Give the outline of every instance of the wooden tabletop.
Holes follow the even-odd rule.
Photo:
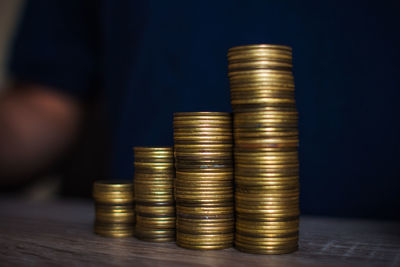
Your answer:
[[[233,248],[219,251],[201,251],[189,250],[177,247],[174,243],[159,244],[140,241],[134,238],[115,239],[101,237],[94,234],[92,226],[94,214],[93,203],[75,200],[61,200],[50,202],[34,202],[2,197],[0,201],[0,266],[18,266],[22,265],[37,266],[49,265],[66,266],[199,266],[336,266],[348,265],[355,266],[377,265],[382,266],[400,266],[400,223],[396,222],[314,217],[305,216],[301,217],[300,234],[300,248],[298,252],[286,255],[255,255],[239,252]]]

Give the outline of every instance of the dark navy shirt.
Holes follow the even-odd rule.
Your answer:
[[[230,111],[229,90],[226,53],[228,48],[237,45],[260,43],[286,44],[293,47],[297,105],[300,115],[301,208],[304,213],[357,216],[399,217],[400,203],[399,191],[400,181],[400,132],[398,107],[400,94],[399,55],[400,40],[399,33],[398,4],[372,4],[367,1],[265,1],[239,0],[167,1],[145,0],[141,1],[115,0],[37,0],[28,2],[11,61],[11,73],[18,79],[38,82],[55,87],[82,100],[90,98],[101,91],[105,98],[105,109],[111,124],[113,142],[111,177],[133,177],[133,146],[149,146],[172,145],[172,115],[178,111]]]

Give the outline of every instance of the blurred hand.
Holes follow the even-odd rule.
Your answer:
[[[74,138],[77,132],[81,115],[80,107],[77,101],[49,88],[33,85],[25,85],[5,93],[0,99],[0,177],[9,177],[8,179],[4,178],[0,178],[0,184],[10,184],[19,183],[23,177],[41,169],[49,164],[63,153]]]

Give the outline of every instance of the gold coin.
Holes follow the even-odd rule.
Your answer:
[[[175,217],[163,218],[154,218],[142,216],[138,215],[136,219],[136,225],[140,225],[145,226],[152,228],[159,229],[174,229],[176,226],[176,219]]]
[[[250,170],[246,168],[238,168],[238,166],[235,170],[236,174],[239,176],[253,177],[261,179],[264,178],[280,177],[297,176],[299,175],[299,171],[298,168],[284,169],[274,169],[270,170],[266,169],[256,170]]]
[[[178,144],[173,147],[175,147],[175,151],[178,149],[217,149],[230,149],[234,146],[231,144],[195,144],[191,145],[185,144]]]
[[[236,156],[235,158],[235,162],[244,165],[283,165],[294,164],[298,164],[299,162],[297,157],[287,158],[276,159],[272,160],[264,159],[258,159],[256,158],[252,160],[252,159],[248,157],[244,157]]]
[[[205,124],[209,124],[222,125],[229,124],[231,121],[231,116],[224,118],[202,117],[204,118],[192,117],[188,116],[186,117],[175,117],[173,121],[174,126],[175,125],[188,125]]]
[[[178,156],[176,158],[176,164],[190,165],[191,164],[195,165],[210,164],[215,164],[222,165],[231,164],[233,163],[233,159],[218,159],[220,158],[212,159],[205,159],[197,158],[189,159],[183,158],[183,159]]]
[[[174,134],[174,140],[175,138],[194,137],[208,137],[212,138],[217,137],[221,137],[228,138],[233,136],[231,129],[229,129],[229,131],[214,132],[208,131],[175,131]]]
[[[292,205],[298,205],[298,198],[291,198],[287,199],[283,198],[283,199],[278,198],[272,199],[268,199],[266,200],[262,198],[255,200],[251,198],[249,199],[245,199],[245,197],[243,198],[238,198],[236,202],[238,205],[257,206],[263,205],[266,206],[273,206]]]
[[[234,235],[233,233],[215,234],[188,234],[177,231],[177,237],[180,241],[193,242],[200,242],[198,243],[205,242],[220,242],[233,240]]]
[[[95,233],[97,234],[105,237],[120,238],[130,237],[133,236],[134,232],[133,231],[125,232],[116,232],[100,231],[96,231],[95,229]]]
[[[280,185],[295,186],[299,186],[299,182],[298,180],[283,182],[276,181],[254,180],[255,181],[249,180],[244,180],[236,178],[235,181],[236,186],[240,187],[240,186],[244,187],[245,186],[249,188],[256,188],[260,186],[275,186]]]
[[[123,210],[119,210],[109,209],[111,210],[103,209],[99,209],[97,208],[95,209],[96,215],[115,217],[129,217],[134,215],[135,211],[133,208]]]
[[[134,177],[135,175],[135,179],[145,179],[143,180],[151,179],[155,180],[160,179],[171,179],[175,178],[175,172],[159,173],[142,173],[135,170]]]
[[[95,203],[95,210],[97,211],[114,212],[129,212],[133,210],[134,210],[134,205],[128,204],[130,205],[108,205]]]
[[[298,215],[294,216],[290,215],[291,216],[285,216],[275,217],[270,215],[256,214],[243,213],[237,212],[236,215],[236,219],[239,220],[251,221],[260,222],[283,222],[296,220],[300,217]]]
[[[262,49],[256,49],[258,50],[252,49],[254,50],[249,50],[237,52],[228,52],[228,65],[229,65],[235,62],[263,60],[263,59],[268,60],[279,60],[288,62],[292,62],[292,57],[291,52],[274,50],[274,51]]]
[[[229,79],[230,84],[234,86],[238,84],[243,84],[266,83],[271,83],[279,84],[282,86],[294,86],[294,78],[291,73],[279,71],[279,73],[245,73],[242,71],[236,71],[228,73]],[[265,69],[261,71],[266,71]]]
[[[238,73],[238,71],[235,73],[228,73],[230,85],[237,86],[235,85],[242,84],[268,83],[283,86],[288,86],[293,87],[294,85],[294,78],[291,74],[287,73],[275,74],[266,73],[262,74],[261,73],[257,74],[250,74]]]
[[[218,142],[225,141],[232,141],[233,136],[231,135],[223,135],[205,136],[196,136],[190,135],[188,136],[175,136],[174,139],[175,143],[177,141],[187,141],[196,142],[194,141],[201,142],[199,141],[206,142],[215,142],[220,141]]]
[[[254,92],[246,91],[244,92],[237,93],[231,92],[231,93],[230,97],[231,101],[242,100],[240,99],[246,100],[256,98],[268,98],[287,99],[294,99],[295,97],[294,93],[287,93],[278,91],[272,92]]]
[[[232,149],[232,145],[230,144],[200,144],[200,146],[201,147],[189,147],[194,145],[182,144],[176,144],[175,151],[175,157],[187,154],[190,156],[191,152],[193,155],[197,155],[201,156],[201,153],[215,153],[217,156],[218,154],[223,155],[229,153],[231,153]],[[224,145],[227,147],[218,147],[218,145]],[[195,145],[199,145],[199,144],[193,144]],[[185,146],[186,147],[181,147],[181,146]],[[213,146],[217,145],[217,147]]]
[[[280,247],[276,248],[276,246],[247,246],[243,244],[240,242],[235,241],[235,248],[236,248],[241,251],[247,253],[257,254],[272,255],[288,254],[294,252],[298,250],[298,246],[296,245],[297,246]]]
[[[252,91],[273,90],[283,91],[294,92],[295,90],[295,86],[294,82],[283,81],[283,82],[275,79],[271,79],[267,80],[263,79],[264,80],[254,80],[243,82],[239,81],[230,81],[230,88],[231,92],[242,91]]]
[[[212,115],[190,115],[180,116],[174,115],[174,120],[176,121],[195,120],[202,120],[219,121],[228,120],[230,119],[232,115],[229,113],[227,113],[222,116],[216,115],[218,116]]]
[[[137,212],[150,213],[155,214],[153,215],[160,214],[174,214],[175,212],[175,206],[146,206],[138,204],[136,204],[135,209]]]
[[[255,77],[253,78],[262,77],[274,78],[276,79],[285,78],[289,77],[293,79],[293,73],[291,68],[285,67],[275,68],[271,67],[269,68],[246,68],[238,69],[240,68],[232,69],[228,69],[228,75],[229,79],[235,78],[240,76],[245,77],[243,76],[250,77]],[[261,61],[257,61],[253,60],[249,62],[259,62]],[[241,63],[237,63],[233,62],[232,64],[239,64]],[[247,61],[243,61],[241,62],[245,62]]]
[[[135,147],[132,149],[136,152],[139,152],[154,153],[154,152],[158,153],[165,152],[169,153],[174,149],[171,147]]]
[[[177,179],[175,183],[175,187],[178,187],[183,189],[188,188],[188,189],[192,188],[195,189],[199,187],[210,189],[213,188],[232,188],[233,186],[233,181],[230,177],[230,179],[218,180],[204,179],[206,180],[198,179]]]
[[[235,227],[239,230],[246,231],[261,231],[259,232],[265,231],[265,233],[274,233],[274,231],[278,231],[275,233],[280,233],[280,231],[289,230],[297,230],[298,232],[299,226],[297,222],[297,224],[285,225],[258,225],[251,223],[241,223],[237,222]]]
[[[236,233],[241,235],[246,236],[257,238],[283,238],[291,236],[296,235],[298,236],[299,232],[299,228],[293,227],[294,228],[280,229],[259,229],[253,228],[251,229],[247,228],[243,228],[239,226],[236,226]]]
[[[99,203],[110,204],[124,204],[133,203],[134,199],[133,197],[131,198],[108,198],[94,197],[95,201]]]
[[[234,119],[234,120],[247,119],[266,119],[285,118],[298,118],[298,112],[296,111],[267,111],[263,112],[255,112],[241,113],[235,114]]]
[[[173,194],[174,188],[172,187],[164,189],[154,188],[149,187],[147,188],[138,188],[138,189],[135,194],[136,200],[137,198],[139,201],[140,196],[141,196],[146,195],[144,196],[153,195],[162,196],[171,195]]]
[[[267,192],[271,190],[283,190],[281,191],[297,189],[299,188],[299,183],[295,183],[293,184],[273,185],[260,185],[257,187],[255,186],[251,187],[244,185],[236,184],[236,192],[241,192],[249,194],[251,194],[259,192]]]
[[[212,188],[221,187],[233,187],[233,183],[232,180],[213,181],[205,180],[207,181],[201,180],[197,181],[189,180],[177,180],[175,184],[178,187],[186,188],[185,187],[191,188],[199,186],[200,187],[205,187],[207,186]]]
[[[93,189],[94,192],[112,192],[117,191],[115,192],[132,191],[133,189],[133,183],[129,181],[123,180],[101,180],[94,182]]]
[[[185,166],[185,167],[178,165],[177,164],[177,169],[181,171],[196,172],[201,172],[205,173],[209,172],[214,173],[220,172],[233,171],[233,169],[232,165],[226,165],[222,166],[216,165],[209,166],[211,165],[190,166]]]
[[[145,202],[174,202],[174,196],[172,195],[152,195],[148,194],[150,195],[141,195],[137,197],[138,201]]]
[[[277,132],[273,131],[254,131],[248,130],[250,131],[243,131],[239,130],[234,132],[234,136],[235,140],[243,139],[258,138],[270,138],[291,137],[298,138],[299,134],[298,130],[288,131]]]
[[[287,125],[288,128],[294,128],[296,124],[297,126],[298,120],[296,119],[243,119],[239,120],[235,120],[235,128],[258,128],[273,127],[277,126],[278,127],[286,127],[283,125]]]
[[[204,215],[196,215],[186,214],[180,213],[182,214],[177,214],[176,222],[180,225],[184,225],[188,226],[193,225],[208,227],[229,227],[233,225],[234,225],[235,218],[234,218],[233,214],[211,215],[210,216]]]
[[[228,112],[177,112],[173,114],[175,116],[173,117],[184,116],[228,116],[232,115]]]
[[[247,156],[249,155],[243,156],[237,153],[235,153],[235,161],[243,161],[262,162],[266,162],[285,161],[296,161],[298,160],[298,156],[295,152],[291,155],[274,156],[270,155],[259,156],[252,154],[254,155]]]
[[[134,182],[136,186],[153,186],[166,187],[173,186],[174,183],[174,179],[172,179],[168,178],[163,180],[161,177],[159,180],[148,179],[144,179],[136,178],[135,176]]]
[[[289,53],[291,54],[292,49],[290,46],[273,44],[254,44],[250,45],[245,45],[237,46],[229,48],[228,53],[232,53],[245,51],[254,50],[255,50],[276,51],[284,53]]]
[[[260,112],[269,110],[278,111],[293,111],[297,110],[296,105],[294,104],[283,104],[285,105],[280,104],[266,103],[262,103],[260,104],[247,104],[232,105],[232,109],[237,113],[242,112]]]
[[[223,128],[227,130],[233,129],[232,128],[232,122],[228,122],[230,123],[220,124],[202,123],[183,124],[175,124],[174,122],[173,128],[174,126],[174,131],[184,129],[191,129],[198,128],[202,129],[207,128],[213,128],[211,127],[218,128]]]
[[[245,176],[235,175],[235,182],[239,182],[248,183],[257,183],[276,184],[296,183],[298,182],[298,176],[292,176],[272,177],[249,177]]]
[[[143,234],[160,235],[175,235],[175,229],[155,229],[147,227],[144,227],[140,225],[136,225],[135,229],[137,233],[138,232],[139,232]]]
[[[188,133],[198,134],[202,133],[210,135],[219,134],[226,134],[230,132],[231,128],[232,127],[227,128],[217,127],[199,127],[193,126],[195,127],[185,128],[180,128],[174,129],[174,133],[179,134],[190,134]]]
[[[255,164],[240,163],[236,163],[235,165],[237,170],[242,170],[251,169],[253,173],[254,172],[263,172],[267,170],[266,172],[275,170],[279,171],[280,169],[285,170],[293,169],[294,167],[294,169],[299,167],[299,163],[277,164],[264,164],[266,163],[259,164],[253,163]]]
[[[234,232],[234,228],[233,226],[229,228],[216,228],[210,227],[212,228],[198,227],[187,227],[177,226],[177,230],[181,232],[181,233],[194,234],[221,234],[230,233]]]
[[[232,247],[232,242],[219,244],[215,245],[196,245],[182,242],[178,240],[177,239],[176,244],[179,246],[187,249],[202,250],[219,250],[228,248]]]
[[[173,169],[173,163],[167,162],[136,162],[135,160],[134,165],[136,167],[141,167],[159,169]]]
[[[175,236],[170,236],[172,237],[165,237],[159,238],[161,237],[155,238],[138,237],[137,238],[143,241],[150,242],[159,243],[163,242],[161,243],[171,242],[175,242],[176,240]]]
[[[111,222],[118,223],[130,223],[134,224],[136,220],[135,217],[136,216],[124,217],[116,217],[104,216],[96,215],[96,220],[107,223],[113,223]]]
[[[278,203],[265,205],[261,204],[256,204],[252,206],[245,203],[236,202],[235,209],[236,207],[236,211],[240,212],[257,213],[267,213],[265,214],[272,213],[290,212],[294,212],[298,213],[299,209],[299,207],[298,203],[291,203],[293,204],[285,203]]]
[[[250,50],[244,50],[236,52],[228,52],[228,61],[229,65],[232,63],[239,61],[243,61],[245,60],[247,61],[264,59],[273,60],[280,60],[290,62],[292,61],[292,55],[290,51],[276,50],[254,49]]]
[[[229,64],[228,65],[228,69],[229,71],[233,71],[237,69],[252,69],[265,68],[276,67],[290,70],[293,66],[293,65],[290,60],[286,60],[266,59],[261,59],[257,60],[230,60]]]
[[[177,222],[177,230],[186,233],[191,233],[196,234],[201,233],[202,230],[206,231],[210,230],[211,231],[217,231],[221,232],[230,233],[234,232],[234,228],[235,224],[234,225],[233,219],[231,223],[209,225],[192,223],[183,223]],[[207,233],[202,233],[205,234]]]
[[[212,215],[229,214],[233,214],[234,210],[233,205],[232,206],[220,207],[189,207],[177,206],[177,212],[181,213],[192,214],[201,214]]]
[[[235,151],[234,154],[235,156],[246,157],[254,157],[258,159],[264,158],[267,159],[273,159],[289,157],[298,157],[298,151],[291,151],[271,152],[268,151],[264,152],[243,152]]]
[[[172,188],[173,188],[173,180],[169,181],[166,182],[168,183],[155,183],[153,181],[149,181],[154,183],[144,183],[143,183],[139,181],[135,181],[135,191],[148,190],[168,190]]]
[[[94,229],[95,229],[96,232],[112,232],[117,233],[132,232],[134,228],[134,224],[132,222],[131,225],[122,227],[111,226],[113,225],[107,226],[108,225],[101,226],[95,225]]]
[[[211,173],[193,172],[187,172],[177,171],[176,174],[176,178],[179,179],[188,179],[192,178],[199,179],[210,179],[221,178],[225,178],[230,179],[228,178],[233,178],[233,172],[231,171],[219,172],[215,173]]]
[[[228,53],[228,62],[229,62],[228,66],[235,63],[236,62],[247,62],[251,61],[268,60],[280,61],[292,63],[292,57],[291,53],[283,53],[274,51],[256,50],[249,50],[247,51],[241,51],[239,54],[238,52],[232,53]]]
[[[228,73],[228,77],[230,77],[238,75],[250,75],[248,76],[255,75],[261,75],[274,77],[277,76],[289,76],[293,77],[292,72],[291,70],[281,70],[261,69],[251,69],[249,70],[245,70],[229,71]]]
[[[201,185],[197,186],[176,186],[175,188],[177,192],[189,192],[192,194],[199,194],[222,193],[228,193],[233,192],[233,185],[225,186],[226,187],[220,186],[211,186],[207,185],[199,186]]]
[[[232,144],[233,142],[233,137],[225,139],[220,139],[216,138],[207,140],[207,139],[185,139],[178,139],[174,140],[174,144]]]
[[[161,158],[163,157],[156,158],[152,157],[144,158],[146,157],[139,158],[135,156],[135,160],[134,162],[152,163],[173,163],[174,161],[174,160],[173,156],[169,158]]]
[[[188,188],[177,187],[175,191],[176,196],[183,197],[193,197],[206,196],[215,194],[216,198],[219,194],[219,196],[229,196],[233,194],[233,187],[227,188],[229,189],[223,188],[219,189],[219,188],[210,187],[206,188],[198,189],[192,187],[190,188],[186,187]],[[185,194],[189,194],[192,196],[185,196]]]
[[[177,204],[181,204],[188,205],[192,204],[195,205],[205,205],[209,204],[210,205],[227,202],[232,202],[233,200],[233,196],[216,196],[213,198],[212,198],[209,196],[203,196],[196,198],[189,198],[187,197],[185,198],[178,196],[175,197]]]
[[[173,175],[175,170],[174,166],[167,166],[169,167],[163,166],[159,167],[155,166],[149,167],[151,166],[140,166],[135,163],[134,165],[135,167],[135,172],[137,173],[150,174],[169,175]]]
[[[172,186],[174,185],[168,185],[168,187],[162,187],[154,185],[155,186],[148,186],[138,185],[137,192],[141,192],[137,194],[173,194],[174,187]],[[137,196],[136,197],[137,199]]]
[[[132,190],[120,191],[107,191],[93,190],[93,194],[95,195],[104,196],[108,196],[112,197],[117,196],[130,196],[132,195],[134,191],[132,187]]]
[[[196,152],[176,152],[176,157],[180,159],[184,159],[191,160],[189,159],[203,160],[222,159],[228,159],[232,160],[233,156],[232,153],[232,149],[231,151],[221,152],[210,152],[206,151]]]
[[[297,233],[290,235],[292,236],[278,237],[256,237],[244,235],[237,233],[235,235],[236,240],[246,243],[263,244],[282,244],[294,242],[296,243],[298,240],[298,235]]]
[[[243,204],[236,203],[235,208],[237,212],[245,213],[260,214],[258,213],[271,214],[291,214],[295,215],[299,214],[299,207],[297,203],[295,204],[290,205],[284,204],[279,205],[277,204],[273,206],[267,205],[261,205],[253,206],[253,207]]]

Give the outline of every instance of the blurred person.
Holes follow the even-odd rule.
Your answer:
[[[193,2],[187,1],[36,0],[27,2],[10,61],[10,75],[14,84],[2,97],[0,104],[0,167],[1,183],[21,183],[34,172],[48,168],[64,157],[73,145],[78,149],[69,156],[75,163],[67,164],[63,188],[69,188],[69,194],[88,195],[92,181],[103,176],[130,179],[133,175],[133,146],[161,146],[172,145],[172,113],[182,111],[230,111],[226,53],[231,46],[258,43],[274,43],[291,45],[294,50],[294,72],[296,79],[296,95],[300,117],[300,181],[302,185],[301,210],[306,213],[349,216],[398,217],[396,210],[400,203],[394,188],[399,185],[398,173],[393,165],[387,166],[388,161],[398,161],[399,145],[397,141],[399,126],[390,126],[390,134],[383,136],[383,131],[388,132],[387,125],[366,132],[363,126],[379,123],[380,114],[398,114],[394,97],[389,99],[376,93],[376,86],[384,86],[392,96],[400,96],[396,87],[399,77],[384,71],[379,66],[397,69],[399,37],[392,34],[397,25],[396,4],[387,6],[362,2],[330,1],[250,1],[246,0]],[[97,124],[86,127],[91,121],[87,111],[99,106],[95,111]],[[370,191],[384,197],[379,203],[371,202]],[[79,146],[79,137],[83,132],[90,146]],[[372,48],[387,55],[370,54],[367,62],[363,58]],[[380,107],[373,113],[366,107],[371,100]],[[385,183],[376,184],[375,180],[378,173]],[[379,153],[388,155],[390,159],[378,158]],[[357,190],[359,183],[365,185],[364,191]],[[361,152],[366,145],[371,154]],[[382,208],[380,203],[393,203]],[[372,138],[385,143],[371,142]]]

